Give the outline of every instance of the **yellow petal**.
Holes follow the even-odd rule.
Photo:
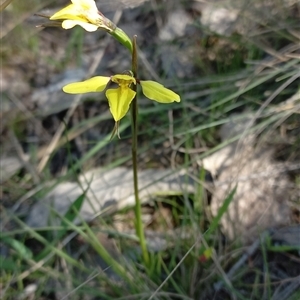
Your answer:
[[[81,82],[75,82],[67,85],[63,87],[63,91],[66,93],[73,94],[79,94],[91,92],[99,92],[103,91],[110,80],[110,77],[98,76],[97,76]]]
[[[132,76],[124,74],[118,74],[113,76],[112,75],[111,80],[114,82],[120,85],[120,86],[123,85],[128,86],[133,83],[136,84],[136,79]]]
[[[154,81],[140,81],[140,83],[142,87],[143,94],[148,98],[152,100],[154,100],[161,103],[170,103],[176,101],[176,102],[180,102],[180,96],[171,90],[166,88],[162,85]]]
[[[130,104],[135,96],[136,93],[131,89],[128,87],[120,87],[116,89],[108,89],[106,92],[106,97],[108,98],[111,114],[112,112],[113,117],[116,122],[123,118],[125,116],[129,109]]]
[[[76,20],[96,25],[99,27],[103,27],[104,29],[108,29],[104,23],[103,18],[98,12],[98,8],[93,0],[73,0],[71,5],[68,6],[59,11],[49,18],[52,20],[62,19],[63,20]],[[78,24],[88,31],[96,31],[95,27],[87,27],[83,24],[65,23],[65,27],[62,28],[68,29],[73,27]]]
[[[83,21],[87,19],[80,15],[80,9],[78,9],[78,7],[73,4],[72,4],[68,6],[55,13],[54,15],[50,17],[50,20],[71,19],[69,20],[79,20]]]
[[[66,29],[70,29],[77,25],[81,26],[83,28],[87,31],[89,32],[93,32],[97,30],[98,28],[98,26],[93,24],[87,23],[86,21],[70,20],[64,20],[62,23],[62,28]]]

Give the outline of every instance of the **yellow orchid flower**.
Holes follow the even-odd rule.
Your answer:
[[[55,13],[55,14],[50,17],[50,20],[63,20],[61,24],[62,28],[66,29],[70,29],[77,25],[78,25],[85,29],[86,31],[91,32],[95,31],[99,28],[105,30],[128,49],[132,53],[132,44],[131,40],[123,30],[119,28],[112,22],[103,15],[98,9],[94,0],[71,0],[72,4]]]
[[[110,82],[118,83],[119,87],[115,89],[106,89],[106,96],[108,100],[111,113],[115,121],[117,122],[125,116],[129,109],[130,105],[136,94],[130,87],[137,84],[141,85],[143,94],[150,99],[162,103],[180,102],[180,96],[171,90],[166,88],[162,85],[154,81],[144,81],[136,79],[131,75],[118,74],[110,77],[97,76],[81,82],[77,82],[69,84],[63,87],[63,91],[70,94],[78,94],[92,92],[102,92]]]
[[[71,0],[72,4],[71,4],[57,12],[49,18],[52,20],[64,20],[62,23],[62,27],[65,29],[70,29],[77,25],[83,27],[86,31],[91,32],[96,31],[99,27],[109,32],[113,32],[116,28],[115,24],[114,24],[108,19],[102,15],[99,11],[94,0]]]

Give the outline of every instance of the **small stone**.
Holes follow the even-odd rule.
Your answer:
[[[236,19],[237,21],[239,11],[238,10],[230,9],[230,10],[224,7],[220,7],[216,5],[212,4],[206,4],[202,11],[201,21],[202,25],[203,25],[209,28],[209,30],[218,34],[227,36],[231,35],[235,28],[234,27]]]
[[[192,19],[184,10],[180,9],[181,10],[176,10],[170,13],[168,17],[168,19],[166,23],[161,29],[159,33],[159,39],[162,41],[171,41],[175,39],[176,38],[182,37],[185,35],[187,26],[193,23]]]

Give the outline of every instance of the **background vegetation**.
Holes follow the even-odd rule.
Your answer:
[[[69,1],[13,1],[2,13],[1,36],[1,205],[1,276],[0,287],[1,299],[293,299],[299,299],[299,256],[300,242],[289,245],[275,245],[267,234],[251,246],[227,239],[218,226],[222,214],[228,209],[234,193],[228,194],[218,215],[212,218],[209,208],[211,196],[211,179],[198,164],[201,160],[235,140],[221,141],[220,127],[233,119],[242,120],[252,117],[253,123],[247,134],[254,134],[258,145],[263,143],[274,150],[274,160],[294,166],[300,161],[299,74],[300,59],[299,32],[300,5],[298,1],[273,0],[227,1],[229,11],[240,11],[231,31],[219,32],[225,26],[222,22],[217,29],[203,24],[205,1],[158,1],[97,2],[100,9],[107,17],[115,20],[129,34],[137,34],[141,51],[139,76],[160,81],[180,94],[182,101],[168,107],[141,99],[140,106],[139,166],[142,171],[151,168],[162,169],[188,169],[199,184],[195,194],[161,195],[143,207],[144,216],[150,216],[151,222],[145,221],[147,240],[161,237],[166,246],[151,252],[151,267],[143,266],[133,230],[132,208],[79,224],[73,222],[85,198],[84,189],[66,214],[60,216],[60,211],[51,211],[60,217],[60,224],[32,229],[26,222],[33,205],[42,200],[53,187],[64,181],[77,181],[79,175],[95,167],[113,168],[117,166],[131,167],[130,154],[130,118],[122,120],[121,140],[109,141],[113,124],[104,95],[71,98],[60,91],[63,84],[96,74],[108,75],[128,69],[130,64],[126,51],[102,31],[91,35],[78,28],[68,31],[53,27],[35,27],[40,24],[47,24],[49,20],[33,15],[39,13],[50,15]],[[192,27],[166,42],[158,38],[174,7],[192,18]],[[299,168],[294,167],[288,173],[290,181],[290,195],[287,199],[291,212],[291,224],[299,224],[300,203],[299,199],[300,177]],[[98,254],[104,246],[114,259],[110,265]],[[118,273],[113,266],[115,262],[123,269]]]

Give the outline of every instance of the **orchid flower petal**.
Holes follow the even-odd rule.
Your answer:
[[[128,86],[133,83],[134,84],[136,84],[136,80],[133,76],[124,74],[115,74],[117,75],[113,75],[111,78],[112,81],[120,85],[124,85],[123,84]]]
[[[77,94],[93,92],[99,92],[103,91],[110,80],[110,77],[98,76],[96,76],[84,81],[71,83],[63,87],[63,91],[70,94]]]
[[[94,0],[71,0],[72,4],[60,10],[50,17],[50,20],[63,20],[62,25],[63,29],[68,29],[72,28],[76,25],[79,25],[87,31],[92,32],[97,30],[98,28],[106,31],[112,35],[116,39],[132,52],[132,44],[131,39],[127,36],[125,32],[119,28],[111,21],[102,14],[98,9]],[[79,22],[73,22],[75,21],[81,21]],[[90,25],[85,25],[84,23],[88,24]]]
[[[115,121],[117,122],[125,116],[129,109],[131,103],[136,94],[136,92],[131,89],[127,86],[120,86],[119,88],[115,89],[108,89],[106,92],[106,96],[108,99],[109,104],[111,113],[112,114]]]
[[[59,19],[68,21],[63,23],[63,28],[68,29],[73,27],[78,24],[88,31],[95,31],[95,28],[101,28],[109,31],[113,29],[107,27],[113,24],[107,19],[100,14],[94,0],[73,0],[71,4],[57,12],[52,16],[51,15],[50,20],[57,20]],[[72,23],[71,20],[77,20],[88,24],[92,24],[95,26],[86,26],[82,23]]]
[[[98,26],[93,24],[88,23],[84,21],[74,20],[64,20],[62,23],[62,28],[66,29],[70,29],[77,25],[81,26],[84,29],[89,32],[93,32],[97,30],[98,28]]]
[[[180,102],[180,96],[171,90],[166,88],[162,85],[154,81],[140,81],[140,84],[142,88],[143,94],[148,98],[155,101],[162,103]]]
[[[80,15],[80,9],[78,9],[78,7],[73,4],[71,4],[66,7],[60,10],[50,17],[50,20],[70,19],[73,20],[85,20],[85,18],[81,16]]]

